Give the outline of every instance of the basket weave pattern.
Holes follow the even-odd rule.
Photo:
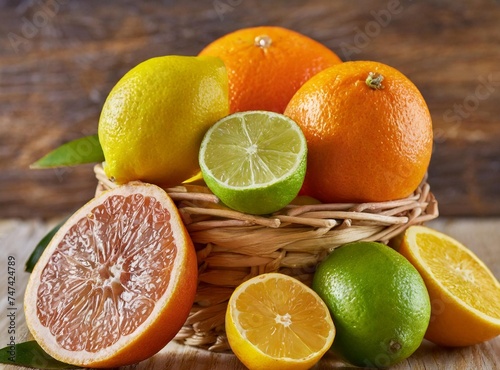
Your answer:
[[[165,189],[176,205],[196,248],[199,270],[199,280],[196,299],[186,323],[175,339],[186,344],[215,351],[224,351],[229,349],[224,329],[224,320],[227,302],[235,287],[251,277],[268,272],[279,272],[295,277],[310,286],[315,267],[334,249],[345,243],[362,240],[386,243],[411,225],[423,223],[438,217],[437,202],[431,192],[428,183],[424,180],[413,194],[407,198],[394,201],[358,204],[351,203],[301,205],[289,205],[270,216],[254,216],[231,210],[220,204],[218,199],[207,187],[198,185],[184,185]],[[117,186],[105,176],[101,166],[97,165],[94,170],[98,181],[97,193]]]

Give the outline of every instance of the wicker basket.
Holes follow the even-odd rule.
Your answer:
[[[345,243],[360,240],[387,242],[410,226],[432,220],[438,216],[437,203],[425,179],[412,196],[405,199],[386,202],[356,204],[352,203],[336,204],[290,205],[268,217],[254,216],[231,210],[223,206],[207,187],[199,185],[186,185],[165,189],[176,204],[196,248],[199,268],[199,280],[196,299],[186,323],[175,339],[185,344],[215,351],[224,351],[229,349],[224,329],[224,320],[227,302],[235,287],[244,281],[259,274],[270,272],[279,272],[295,277],[309,285],[316,267],[334,248]],[[97,165],[94,170],[98,181],[97,192],[117,186],[105,176],[101,166]]]

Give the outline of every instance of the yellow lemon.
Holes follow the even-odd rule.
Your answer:
[[[222,61],[214,57],[164,56],[146,60],[129,71],[112,89],[103,107],[99,122],[98,134],[105,158],[104,169],[107,176],[118,183],[125,183],[132,180],[139,180],[166,186],[171,186],[181,183],[199,172],[198,157],[199,148],[203,137],[208,128],[229,113],[228,84],[227,72]]]

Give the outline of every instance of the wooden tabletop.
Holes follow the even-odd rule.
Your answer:
[[[410,358],[391,368],[395,370],[420,369],[462,369],[489,370],[498,368],[500,361],[500,337],[478,345],[462,348],[450,349],[439,347],[425,340],[420,347]],[[6,265],[8,256],[14,256],[16,263],[16,304],[17,309],[16,334],[16,343],[31,339],[27,331],[22,310],[23,294],[29,274],[24,271],[24,264],[32,249],[53,223],[34,221],[5,220],[0,222],[0,242],[2,249],[2,264]],[[500,256],[498,252],[500,236],[500,218],[480,219],[461,218],[457,219],[442,218],[433,221],[427,225],[442,231],[454,237],[466,245],[480,257],[492,271],[496,277],[500,279]],[[245,369],[234,355],[226,353],[213,353],[171,342],[163,350],[153,357],[134,366],[124,367],[128,370],[151,369],[185,369],[204,370],[227,369]],[[0,342],[2,346],[8,342],[7,328],[8,324],[4,314],[6,310],[6,300],[0,300]],[[349,368],[346,364],[339,361],[331,355],[326,355],[314,369]],[[0,269],[0,291],[6,292],[5,283],[7,279],[6,269]],[[14,370],[19,368],[8,365],[5,370]]]
[[[262,25],[276,25],[296,30],[317,40],[333,50],[344,60],[376,60],[398,68],[415,83],[428,103],[434,124],[435,146],[429,172],[429,181],[439,202],[442,215],[482,216],[500,215],[500,59],[500,3],[494,0],[471,0],[464,2],[449,0],[414,1],[406,0],[311,0],[307,1],[287,0],[146,1],[35,1],[0,1],[0,217],[54,217],[76,209],[92,196],[95,186],[91,166],[53,170],[29,170],[28,166],[50,150],[67,141],[96,132],[99,114],[107,94],[123,74],[138,63],[154,56],[173,54],[195,55],[211,41],[238,28]]]

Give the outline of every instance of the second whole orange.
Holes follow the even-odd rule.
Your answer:
[[[280,27],[263,26],[241,29],[225,35],[206,46],[199,55],[219,57],[223,60],[228,70],[230,106],[231,113],[252,110],[264,110],[282,113],[288,102],[294,94],[306,81],[319,72],[331,66],[342,62],[335,53],[320,43],[300,33]]]
[[[316,198],[323,202],[374,202],[398,199],[411,195],[421,182],[426,174],[431,157],[433,143],[432,122],[426,102],[417,88],[408,78],[396,69],[381,63],[370,61],[353,61],[333,66],[317,74],[303,85],[292,98],[284,113],[298,123],[306,136],[308,147],[308,166],[302,193]]]

